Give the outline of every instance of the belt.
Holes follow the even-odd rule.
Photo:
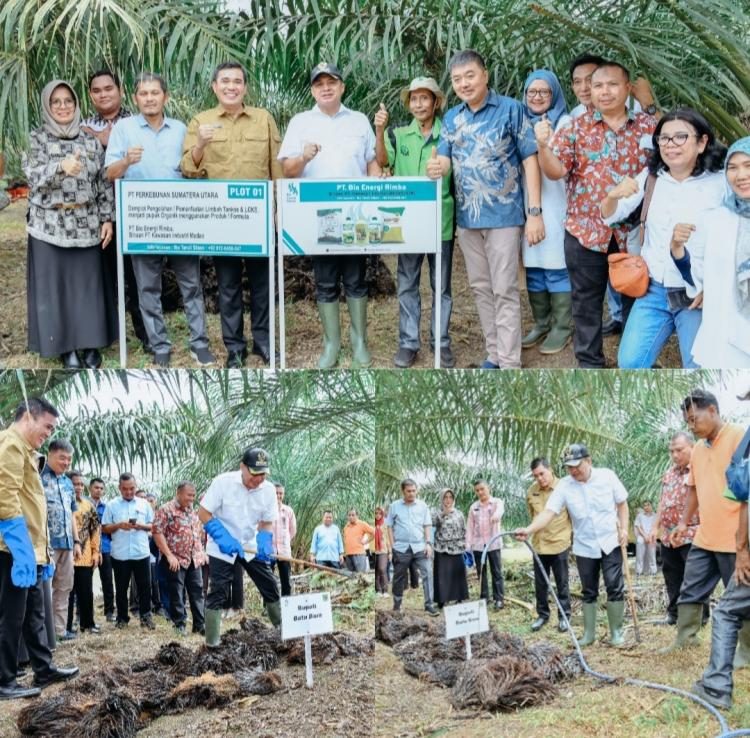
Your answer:
[[[81,203],[60,203],[53,205],[53,209],[68,210],[76,209],[84,206],[85,204]]]

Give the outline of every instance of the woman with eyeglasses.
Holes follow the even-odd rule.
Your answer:
[[[29,151],[23,156],[23,168],[29,183],[27,274],[28,348],[46,358],[58,356],[67,369],[97,368],[102,364],[99,349],[110,345],[116,337],[114,286],[105,265],[103,252],[113,237],[113,190],[103,174],[104,152],[98,140],[80,129],[81,112],[76,94],[69,82],[54,80],[45,86],[41,94],[43,126],[31,133]]]
[[[693,223],[686,224],[681,234],[676,234],[671,243],[672,256],[686,279],[703,288],[703,319],[693,347],[694,358],[700,366],[708,368],[750,368],[750,136],[736,141],[727,152],[723,181],[725,187],[722,206],[709,213],[697,228],[705,232],[703,239],[694,245]],[[700,253],[705,246],[705,254]]]
[[[663,115],[653,134],[654,149],[648,166],[634,178],[626,177],[607,194],[600,206],[603,220],[610,225],[624,220],[644,202],[647,188],[652,192],[644,226],[642,255],[649,269],[649,284],[647,293],[635,301],[619,345],[618,364],[620,368],[650,368],[655,364],[663,347],[673,333],[677,334],[683,367],[692,368],[700,365],[692,349],[702,320],[703,293],[699,282],[686,281],[672,258],[670,245],[677,239],[684,239],[689,232],[691,244],[705,243],[706,230],[703,224],[708,212],[720,206],[724,192],[724,178],[721,173],[726,148],[716,141],[710,125],[702,114],[689,108],[682,108]]]
[[[522,247],[523,262],[526,272],[526,285],[534,323],[529,333],[522,338],[522,347],[527,349],[542,341],[539,351],[543,354],[556,354],[566,346],[571,334],[571,287],[564,256],[564,224],[567,205],[564,179],[551,180],[542,173],[542,213],[545,229],[545,239],[533,246],[524,237]],[[548,120],[555,131],[565,119],[567,109],[561,86],[555,74],[547,70],[542,69],[529,73],[524,86],[524,107],[532,125],[543,119]]]
[[[434,599],[440,609],[450,601],[461,602],[469,598],[468,585],[466,576],[465,545],[466,528],[464,516],[455,506],[455,494],[451,488],[443,488],[440,493],[440,508],[432,513],[432,522],[434,530],[434,562],[433,567]]]

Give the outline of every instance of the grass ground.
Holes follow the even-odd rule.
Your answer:
[[[0,296],[0,362],[11,368],[59,368],[56,359],[44,359],[26,351],[26,270],[25,201],[20,201],[0,212]],[[454,253],[452,289],[454,302],[451,324],[452,343],[458,369],[476,367],[485,359],[484,344],[473,297],[467,281],[462,253],[458,247]],[[286,304],[287,340],[287,368],[316,368],[321,344],[321,332],[316,305],[301,301]],[[368,326],[369,340],[375,368],[391,368],[393,356],[398,347],[398,302],[395,296],[370,302]],[[173,343],[172,365],[179,368],[194,366],[189,354],[187,323],[183,312],[167,315],[167,327]],[[534,348],[523,351],[522,361],[526,368],[571,368],[577,366],[570,343],[561,353],[545,357]],[[151,356],[143,352],[138,341],[133,336],[128,317],[128,366],[140,368],[150,366]],[[207,315],[210,346],[223,366],[226,356],[222,341],[218,314]],[[418,355],[415,368],[431,368],[435,359],[429,350],[429,310],[424,310],[422,323],[423,349]],[[662,352],[659,363],[667,368],[681,366],[674,336]],[[609,365],[615,366],[619,337],[606,337],[605,352]],[[119,347],[115,344],[104,353],[104,368],[119,367]],[[424,307],[430,304],[426,259],[422,281],[422,300]],[[529,330],[532,321],[525,294],[522,301],[523,330]],[[350,357],[345,339],[340,367],[349,367]],[[348,336],[348,313],[342,308],[342,336]],[[261,368],[264,364],[252,355],[247,362],[248,368]],[[386,263],[395,275],[396,257],[386,257]],[[246,335],[249,335],[249,317],[246,317]]]

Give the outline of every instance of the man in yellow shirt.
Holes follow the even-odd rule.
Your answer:
[[[54,431],[59,413],[51,404],[40,398],[30,397],[20,405],[10,428],[0,433],[0,567],[0,675],[0,700],[38,696],[43,688],[55,682],[75,677],[78,667],[60,668],[53,664],[45,630],[43,594],[41,583],[53,576],[54,568],[48,547],[47,512],[46,500],[38,470],[37,451]],[[34,676],[34,688],[25,688],[17,684],[19,644],[23,634]]]
[[[264,109],[250,106],[244,103],[247,77],[245,69],[237,62],[224,62],[213,71],[212,88],[218,102],[217,107],[199,113],[190,121],[184,141],[181,168],[184,177],[234,180],[273,179],[281,178],[281,167],[277,159],[281,139],[274,118]],[[253,343],[252,351],[268,365],[270,358],[269,333],[269,288],[268,259],[260,257],[249,259],[223,256],[214,258],[218,284],[218,297],[223,339],[228,354],[226,364],[228,368],[242,368],[247,356],[247,345],[244,335],[242,278],[244,265],[251,290],[250,308]]]
[[[568,619],[571,612],[568,569],[568,556],[572,538],[572,527],[566,508],[554,517],[549,525],[532,536],[532,545],[542,563],[541,569],[534,559],[534,567],[537,619],[531,626],[531,631],[538,631],[545,625],[550,615],[548,598],[549,589],[542,573],[542,568],[548,577],[553,573],[557,589],[558,598]],[[551,469],[549,461],[543,457],[536,457],[531,461],[530,468],[535,481],[527,491],[527,507],[532,521],[544,510],[551,494],[559,481]],[[558,631],[563,632],[568,628],[558,614]]]
[[[342,532],[344,547],[346,568],[353,572],[364,572],[367,568],[367,558],[365,545],[376,536],[374,527],[358,519],[358,514],[356,508],[349,508],[347,515],[347,522]]]

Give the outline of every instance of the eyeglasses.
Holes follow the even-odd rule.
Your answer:
[[[526,97],[532,99],[538,97],[542,99],[546,99],[550,98],[552,94],[550,90],[537,90],[531,89],[526,92]]]
[[[678,133],[673,136],[660,135],[655,137],[655,141],[659,146],[663,147],[672,142],[676,146],[680,147],[684,145],[690,137],[701,138],[694,134],[683,133],[682,133]]]
[[[71,107],[75,107],[75,100],[68,98],[66,99],[57,99],[50,102],[50,107],[53,108]]]

